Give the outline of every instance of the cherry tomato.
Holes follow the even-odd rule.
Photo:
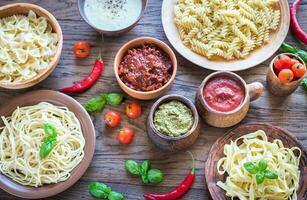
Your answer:
[[[107,112],[104,116],[104,121],[108,127],[112,127],[113,128],[117,127],[120,123],[121,122],[121,118],[120,113],[113,111],[109,111],[111,112]]]
[[[278,75],[279,80],[283,83],[288,83],[292,81],[294,77],[294,74],[292,70],[288,69],[284,69],[280,71]]]
[[[280,55],[274,60],[273,65],[274,63],[274,68],[278,71],[276,72],[280,72],[282,69],[286,69],[286,68],[290,69],[292,67],[291,63],[292,65],[292,61],[290,57],[286,55]]]
[[[131,102],[133,103],[129,103],[126,107],[126,114],[129,118],[134,119],[140,116],[142,111],[141,112],[141,108],[140,104],[139,104],[135,102]]]
[[[292,70],[294,74],[295,77],[297,78],[301,78],[303,75],[304,77],[304,75],[306,71],[306,66],[304,66],[304,65],[300,63],[297,63],[292,66]]]
[[[76,42],[73,47],[73,51],[74,55],[78,58],[84,58],[88,57],[88,56],[90,53],[90,47],[89,43],[88,43],[84,41],[78,41],[80,42]]]
[[[297,60],[298,59],[292,58],[291,61],[291,68],[294,64],[299,63],[301,62]]]
[[[128,128],[125,128],[125,127],[121,129],[120,130],[118,134],[118,139],[120,143],[125,144],[130,144],[132,141],[134,137],[134,134],[132,130]]]

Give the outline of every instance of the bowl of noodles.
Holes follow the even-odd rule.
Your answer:
[[[49,12],[40,6],[28,3],[15,3],[0,7],[0,36],[1,40],[0,45],[0,88],[17,89],[27,88],[39,83],[49,76],[53,71],[57,65],[60,59],[63,43],[63,36],[61,28],[55,17]]]
[[[72,98],[64,94],[58,92],[47,90],[40,90],[38,91],[30,92],[17,97],[10,101],[0,108],[1,117],[0,124],[0,188],[13,195],[24,198],[33,199],[37,199],[49,197],[57,194],[67,189],[79,180],[89,166],[93,157],[95,148],[95,130],[90,117],[83,107],[76,101]],[[53,130],[52,134],[49,130]]]
[[[307,152],[303,145],[298,141],[294,135],[283,129],[264,123],[252,123],[239,126],[224,135],[215,142],[210,151],[208,159],[206,162],[206,170],[205,174],[207,185],[211,195],[214,200],[233,199],[249,200],[258,199],[274,199],[285,200],[290,199],[294,200],[299,199],[306,199],[307,185]]]

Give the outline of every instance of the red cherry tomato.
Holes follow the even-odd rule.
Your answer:
[[[88,43],[84,41],[78,41],[80,42],[76,42],[73,47],[73,51],[74,55],[78,58],[84,58],[88,57],[88,56],[90,53],[90,47],[89,43]]]
[[[121,121],[121,117],[119,113],[114,111],[109,111],[111,112],[107,112],[104,116],[104,121],[108,127],[112,127],[113,128],[117,127],[120,123]]]
[[[291,63],[292,65],[292,61],[290,57],[286,55],[280,55],[274,60],[273,65],[274,63],[274,68],[275,68],[277,72],[279,72],[283,69],[287,69],[286,68],[290,69],[292,67]]]
[[[125,144],[130,144],[132,141],[134,137],[134,134],[132,130],[128,128],[125,128],[125,127],[121,129],[120,130],[118,134],[118,139],[120,143]]]
[[[291,68],[294,64],[299,63],[301,62],[297,60],[298,59],[292,58],[291,61]]]
[[[288,69],[284,69],[280,71],[278,75],[279,80],[283,83],[288,83],[292,81],[294,77],[294,74],[292,70]]]
[[[292,70],[294,74],[295,77],[297,78],[301,78],[303,75],[304,77],[304,75],[306,71],[306,66],[304,66],[304,65],[300,63],[297,63],[292,66]]]
[[[135,119],[140,116],[142,111],[141,112],[141,108],[140,104],[139,104],[135,102],[131,102],[133,103],[129,103],[126,107],[126,114],[129,118],[134,119]]]

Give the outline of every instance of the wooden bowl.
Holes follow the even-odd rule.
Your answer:
[[[298,199],[307,199],[307,152],[303,144],[300,143],[293,134],[283,129],[271,125],[266,123],[253,123],[241,125],[230,131],[217,140],[213,145],[210,150],[208,158],[206,162],[205,170],[205,176],[208,188],[210,193],[213,200],[225,200],[231,199],[226,196],[226,192],[215,184],[219,181],[225,181],[227,175],[219,175],[217,171],[217,163],[220,158],[224,157],[224,152],[223,154],[225,144],[229,144],[231,140],[235,141],[234,140],[246,134],[260,130],[265,131],[270,141],[275,139],[279,139],[283,142],[284,146],[289,148],[295,146],[300,147],[302,154],[299,167],[301,172],[300,179],[299,188],[297,192]]]
[[[192,102],[190,100],[183,96],[179,95],[166,95],[157,100],[151,108],[150,113],[147,120],[147,132],[148,136],[155,145],[163,150],[172,151],[176,151],[185,149],[189,147],[195,143],[197,138],[198,138],[199,132],[199,117],[196,108]],[[170,101],[173,100],[177,100],[183,103],[192,110],[194,121],[192,128],[185,134],[181,136],[177,137],[171,137],[161,133],[155,128],[153,120],[156,109],[163,103],[165,103]]]
[[[33,4],[25,3],[14,3],[16,4],[11,4],[0,7],[0,18],[14,15],[15,14],[23,14],[27,15],[30,10],[34,11],[35,12],[37,16],[42,16],[46,18],[52,27],[54,32],[57,34],[58,38],[58,45],[56,53],[54,57],[51,62],[50,62],[48,67],[40,71],[38,74],[31,78],[22,81],[17,83],[8,83],[0,82],[0,87],[10,89],[18,89],[27,88],[37,84],[42,81],[50,75],[53,71],[57,65],[60,59],[63,43],[63,36],[61,28],[55,17],[53,15],[43,8],[39,6]]]
[[[270,39],[269,43],[258,48],[253,50],[246,59],[240,59],[228,61],[224,59],[209,60],[205,57],[195,53],[183,44],[174,21],[175,16],[174,13],[174,8],[177,1],[173,0],[164,0],[162,6],[162,22],[165,33],[168,39],[174,48],[184,57],[193,63],[207,69],[215,70],[238,71],[250,68],[259,64],[263,62],[273,55],[279,48],[286,37],[289,29],[290,19],[289,12],[289,8],[287,0],[279,1],[278,9],[280,9],[281,15],[280,23],[278,29],[270,34]]]
[[[283,53],[278,55],[271,61],[267,74],[267,79],[266,77],[268,87],[270,92],[275,95],[278,96],[285,96],[289,95],[295,91],[299,86],[303,80],[304,78],[304,76],[297,80],[293,81],[292,81],[289,83],[281,83],[278,77],[274,71],[274,66],[273,64],[276,58],[281,55],[287,55],[298,60],[304,65],[306,66],[303,60],[299,57],[293,54],[289,53]]]
[[[125,33],[129,31],[133,28],[135,27],[142,17],[143,16],[147,6],[148,2],[148,0],[142,0],[142,10],[140,15],[136,21],[134,23],[127,27],[126,28],[114,31],[102,30],[104,29],[99,28],[93,24],[91,22],[87,17],[85,14],[84,10],[84,6],[85,0],[78,0],[78,4],[79,12],[81,16],[87,23],[88,24],[97,31],[102,34],[108,36],[118,36]]]
[[[115,76],[118,82],[120,87],[129,95],[137,99],[145,100],[149,100],[154,99],[161,96],[169,90],[175,78],[177,70],[177,60],[175,55],[171,48],[168,45],[161,41],[157,39],[150,37],[141,37],[130,41],[122,46],[117,53],[115,57],[114,66],[114,70]],[[145,44],[152,44],[158,47],[162,50],[168,55],[172,62],[173,66],[173,73],[170,79],[165,85],[160,88],[156,90],[145,92],[135,90],[130,88],[123,83],[118,74],[118,69],[123,58],[127,53],[130,49],[138,47]]]
[[[54,104],[54,105],[65,106],[76,115],[80,122],[84,138],[85,138],[84,157],[82,161],[71,171],[71,175],[66,181],[53,184],[44,185],[39,187],[24,186],[20,184],[15,182],[11,179],[0,173],[0,188],[7,192],[11,194],[22,198],[33,199],[39,199],[49,197],[57,194],[67,189],[77,182],[86,171],[90,164],[92,160],[94,154],[95,148],[95,139],[96,141],[95,130],[92,121],[86,110],[77,101],[70,97],[62,93],[54,91],[48,90],[39,90],[30,92],[16,97],[10,100],[2,106],[1,105],[0,110],[1,116],[10,116],[15,109],[19,106],[26,106],[33,105],[37,104],[41,102],[48,102]],[[0,126],[3,126],[2,121],[1,119]]]

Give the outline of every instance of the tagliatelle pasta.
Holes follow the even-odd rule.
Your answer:
[[[233,199],[237,197],[241,200],[268,199],[288,200],[287,199],[297,200],[297,192],[299,185],[299,180],[300,176],[299,165],[301,155],[301,151],[298,147],[286,148],[280,140],[269,141],[264,131],[260,130],[243,136],[234,141],[232,141],[224,146],[224,152],[225,156],[219,160],[217,164],[218,172],[220,175],[227,174],[225,182],[220,181],[216,184],[226,191],[226,195]],[[272,170],[278,175],[278,179],[265,179],[263,183],[257,184],[255,176],[249,173],[244,167],[244,163],[248,162],[257,163],[261,160],[266,160],[268,163],[268,169]]]
[[[49,64],[52,60],[57,50],[58,38],[56,33],[54,33],[52,28],[45,17],[37,17],[33,11],[29,11],[28,15],[15,15],[3,18],[0,19],[0,82],[20,82],[36,75],[43,69],[47,68]]]
[[[184,45],[188,47],[193,51],[210,59],[215,56],[222,57],[229,60],[247,57],[253,49],[268,43],[271,30],[276,30],[279,24],[280,18],[280,10],[273,10],[273,5],[280,0],[178,0],[175,9],[175,22],[179,33]]]

